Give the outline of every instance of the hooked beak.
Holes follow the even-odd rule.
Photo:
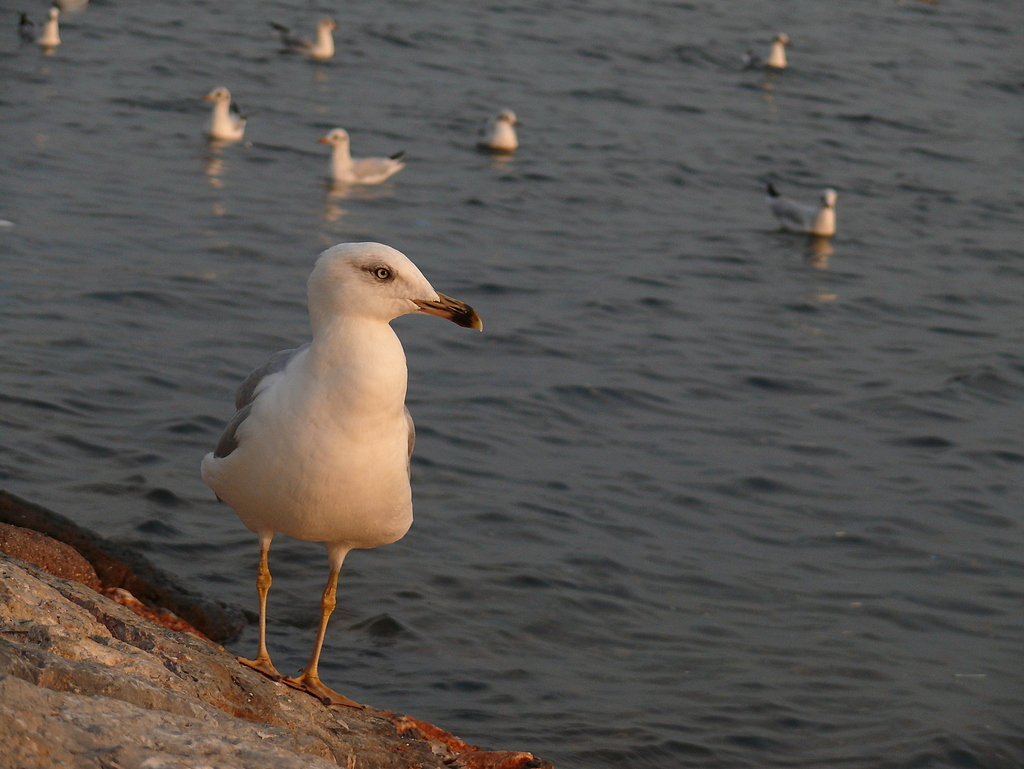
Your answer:
[[[202,100],[208,101],[212,101],[215,99],[209,94],[202,96]]]
[[[439,301],[412,300],[422,312],[445,318],[460,326],[483,331],[483,326],[482,320],[473,308],[466,304],[438,292]]]
[[[318,138],[318,143],[326,144],[331,142],[330,141],[327,137],[323,137],[319,139]]]

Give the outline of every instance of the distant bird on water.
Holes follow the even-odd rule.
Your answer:
[[[18,28],[18,33],[21,40],[25,42],[35,42],[36,38],[36,30],[34,22],[28,16],[26,12],[21,12]]]
[[[332,182],[340,184],[379,184],[402,169],[406,165],[402,160],[405,151],[400,151],[389,157],[352,158],[350,152],[350,136],[344,128],[335,128],[319,140],[319,143],[329,144],[333,147],[330,164]]]
[[[766,61],[749,49],[743,56],[743,69],[754,69],[765,68],[778,70],[787,68],[788,64],[785,47],[791,45],[790,39],[786,33],[779,33],[774,39]]]
[[[320,698],[325,704],[363,707],[326,686],[319,677],[318,664],[330,615],[335,607],[338,575],[348,551],[392,543],[405,535],[413,520],[409,464],[415,437],[413,422],[406,405],[407,371],[405,353],[389,322],[404,314],[423,313],[447,318],[460,326],[482,330],[482,321],[471,307],[435,291],[420,271],[403,253],[380,243],[342,243],[321,253],[307,283],[312,342],[295,349],[276,353],[244,380],[236,393],[236,415],[229,422],[214,451],[203,457],[202,478],[260,540],[260,556],[257,583],[259,606],[259,645],[256,659],[239,661],[277,681],[282,678],[272,663],[266,646],[267,594],[272,583],[267,554],[275,533],[326,544],[331,569],[321,599],[318,632],[310,661],[298,678],[284,678],[284,683]]]
[[[247,117],[241,114],[236,104],[232,102],[230,91],[225,87],[221,86],[215,88],[202,99],[214,102],[212,114],[207,130],[208,137],[214,141],[229,142],[239,141],[243,138]]]
[[[518,140],[515,127],[520,124],[514,112],[505,108],[493,119],[486,124],[482,130],[477,146],[481,149],[497,153],[512,154],[518,147]]]
[[[822,191],[821,206],[810,206],[782,196],[775,187],[770,181],[767,185],[767,203],[772,213],[778,220],[782,229],[791,232],[804,233],[824,237],[832,237],[836,230],[836,213],[835,208],[837,197],[835,189],[828,188]]]
[[[323,18],[317,25],[315,42],[293,35],[290,28],[273,22],[268,22],[280,35],[285,52],[301,53],[319,61],[324,61],[332,58],[335,52],[335,47],[332,32],[338,28],[336,23],[331,18]]]
[[[51,52],[61,44],[58,19],[61,12],[56,5],[49,9],[47,17],[39,34],[35,38],[35,42],[46,52]],[[19,25],[19,33],[23,39],[29,40],[25,35],[30,31],[34,33],[34,27],[24,14],[22,14],[22,21]],[[23,27],[24,20],[29,22],[30,27]]]

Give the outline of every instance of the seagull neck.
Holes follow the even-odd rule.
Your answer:
[[[333,146],[331,162],[335,177],[343,177],[352,169],[352,161],[349,147],[347,143],[342,144],[336,144]]]
[[[812,228],[813,234],[824,236],[832,236],[835,232],[836,225],[835,208],[825,205],[817,214]]]
[[[323,26],[318,28],[316,44],[316,54],[325,58],[330,58],[334,53],[334,44],[332,32],[329,27]]]
[[[344,378],[349,384],[349,391],[355,399],[388,400],[396,399],[403,404],[407,382],[407,369],[404,351],[399,339],[389,324],[381,321],[355,317],[348,317],[344,319],[332,318],[313,327],[314,336],[309,349],[309,364],[314,372],[321,376]]]
[[[218,123],[230,122],[230,107],[228,101],[224,100],[225,101],[215,101],[213,110],[214,118]]]

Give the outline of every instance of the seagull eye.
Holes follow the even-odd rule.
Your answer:
[[[373,273],[375,277],[382,281],[388,280],[391,276],[391,272],[388,268],[384,267],[378,267],[374,269]]]

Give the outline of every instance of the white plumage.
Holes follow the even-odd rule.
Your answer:
[[[231,94],[227,88],[219,86],[203,97],[203,100],[214,102],[211,118],[207,128],[207,136],[214,141],[227,142],[240,141],[243,137],[247,120],[240,112],[236,104],[232,103]]]
[[[317,24],[316,39],[312,41],[293,35],[288,27],[273,22],[269,23],[279,33],[286,52],[300,53],[320,61],[331,59],[336,51],[332,32],[338,28],[336,23],[331,18],[324,18]]]
[[[336,128],[318,141],[333,146],[330,164],[331,180],[338,184],[379,184],[402,169],[405,165],[401,158],[405,153],[401,151],[389,157],[352,158],[350,152],[350,137],[345,129]]]
[[[284,681],[332,704],[358,705],[325,686],[318,677],[318,661],[329,616],[334,607],[338,573],[348,551],[391,543],[402,537],[413,522],[409,464],[414,438],[412,420],[405,406],[407,371],[402,344],[388,323],[402,314],[425,313],[443,316],[464,327],[483,328],[473,308],[436,292],[412,262],[397,250],[378,243],[349,243],[334,246],[321,254],[307,284],[312,341],[303,347],[275,354],[242,383],[235,398],[237,411],[214,450],[202,459],[202,478],[260,539],[261,555],[257,585],[260,602],[260,648],[255,660],[240,660],[274,679],[282,678],[271,663],[265,644],[266,599],[271,583],[267,555],[274,533],[327,544],[331,571],[321,602],[321,621],[313,656],[300,677]]]
[[[59,8],[54,6],[49,9],[47,19],[44,23],[42,30],[36,41],[42,48],[51,50],[58,46],[61,42],[59,34],[59,24],[58,20],[60,12]]]
[[[767,184],[767,200],[770,210],[778,220],[782,229],[792,232],[805,233],[829,238],[836,232],[836,214],[835,207],[837,199],[836,190],[829,188],[822,190],[821,206],[810,206],[782,196],[771,182]]]
[[[481,149],[501,153],[513,153],[518,147],[518,140],[515,128],[519,123],[515,114],[512,110],[504,109],[484,126],[478,144]]]

